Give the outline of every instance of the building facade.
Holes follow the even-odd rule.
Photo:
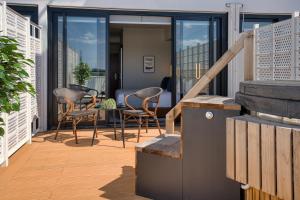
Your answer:
[[[139,89],[138,86],[159,86],[161,77],[172,77],[171,99],[173,106],[188,90],[234,42],[238,37],[240,32],[251,29],[255,23],[263,25],[280,21],[291,17],[292,13],[300,7],[300,0],[279,0],[275,2],[271,0],[241,0],[234,3],[226,1],[212,0],[208,1],[194,0],[119,0],[109,1],[87,0],[8,0],[7,4],[20,13],[28,16],[42,27],[41,37],[43,42],[42,47],[42,89],[40,125],[41,130],[46,130],[55,125],[55,101],[51,91],[57,87],[66,87],[70,84],[75,82],[73,72],[74,68],[82,61],[90,66],[92,73],[92,77],[86,84],[109,97],[115,97],[116,89]],[[228,69],[224,70],[207,89],[206,93],[233,96],[238,89],[238,84],[243,78],[242,55],[229,64]],[[152,73],[146,73],[143,69],[143,57],[153,57],[155,65]]]

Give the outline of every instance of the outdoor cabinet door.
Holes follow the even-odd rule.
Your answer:
[[[215,200],[221,199],[224,200],[236,200],[240,199],[240,187],[238,183],[226,178],[226,124],[225,122],[226,118],[239,115],[239,111],[223,110],[218,110],[212,109],[212,110],[189,108],[185,108],[183,111],[183,134],[182,132],[183,140],[183,199],[186,200],[192,199]],[[207,111],[212,112],[213,114],[213,119],[207,119],[205,115]]]

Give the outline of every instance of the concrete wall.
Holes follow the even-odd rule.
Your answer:
[[[161,80],[166,76],[170,75],[171,51],[171,42],[169,39],[167,42],[167,34],[165,33],[166,29],[150,28],[125,28],[123,32],[123,83],[124,89],[139,89],[147,87],[156,86],[160,86]],[[155,56],[155,73],[143,73],[143,56]]]

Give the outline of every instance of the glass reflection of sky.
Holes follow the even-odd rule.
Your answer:
[[[181,49],[185,49],[189,46],[190,47],[195,46],[198,44],[203,44],[208,43],[209,39],[208,37],[209,35],[209,22],[205,21],[177,21],[177,27],[176,25],[177,31],[177,38],[181,40],[179,43],[181,44],[180,47]]]
[[[259,27],[262,27],[273,23],[270,21],[268,22],[264,21],[266,22],[262,22],[254,21],[256,22],[246,21],[248,22],[243,22],[242,26],[242,30],[243,32],[252,30],[253,29],[255,24],[259,24]]]
[[[105,33],[106,27],[104,18],[88,17],[67,17],[67,45],[78,53],[83,62],[88,63],[92,70],[99,69],[99,68],[105,70],[106,44],[105,39],[106,41]]]

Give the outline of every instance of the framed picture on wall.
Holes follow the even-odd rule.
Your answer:
[[[154,73],[155,71],[155,56],[144,56],[143,59],[143,72],[146,73]]]

